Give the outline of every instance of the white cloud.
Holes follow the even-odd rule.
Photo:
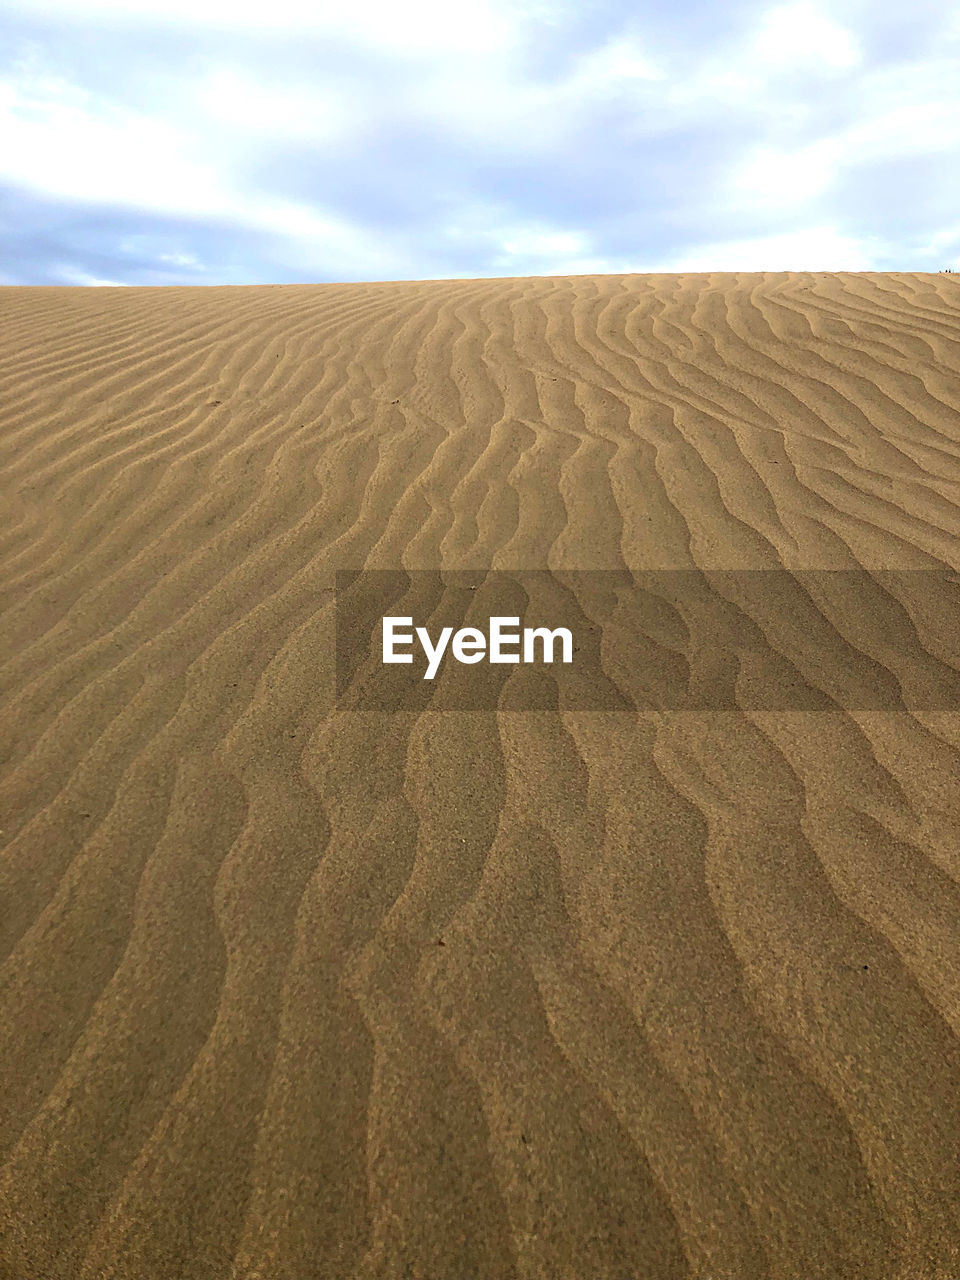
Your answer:
[[[889,247],[876,237],[860,238],[842,233],[830,225],[819,225],[787,232],[743,239],[705,243],[690,251],[664,255],[660,259],[576,253],[571,243],[570,252],[556,255],[548,265],[538,260],[536,267],[538,273],[547,275],[783,271],[851,271],[878,270]],[[509,258],[500,258],[496,265],[509,266]],[[581,249],[588,243],[586,237],[580,237]]]
[[[643,48],[633,35],[624,35],[610,40],[599,48],[588,52],[579,59],[571,76],[562,87],[565,94],[609,95],[620,92],[640,82],[658,81],[664,79],[665,71]]]
[[[476,0],[407,0],[403,4],[390,0],[262,0],[82,0],[31,0],[31,12],[78,23],[109,23],[121,26],[151,24],[170,26],[287,34],[298,38],[320,33],[419,56],[443,50],[492,51],[510,43],[515,22],[510,5]],[[515,12],[523,16],[522,5]]]
[[[157,260],[167,265],[192,268],[198,269],[202,269],[201,265],[196,257],[192,254],[178,253],[158,253]]]
[[[522,256],[541,257],[572,253],[582,253],[586,245],[586,239],[581,233],[543,230],[537,229],[523,229],[512,234],[510,239],[505,241],[502,246],[504,252],[511,256]]]
[[[659,269],[681,272],[794,270],[799,271],[853,271],[876,270],[886,247],[873,237],[860,238],[843,234],[830,226],[818,226],[801,230],[755,238],[706,244],[691,252],[679,255],[671,264]]]
[[[815,203],[841,175],[851,173],[860,167],[891,163],[903,159],[943,155],[947,164],[955,167],[960,146],[960,65],[943,58],[866,73],[860,77],[848,106],[849,120],[829,135],[800,143],[762,142],[747,152],[731,174],[731,199],[747,198],[757,207],[796,207]]]
[[[0,153],[0,178],[31,191],[74,201],[98,203],[255,229],[274,239],[288,242],[286,251],[307,266],[337,260],[345,272],[390,271],[391,254],[347,222],[309,205],[236,185],[228,166],[218,162],[205,140],[183,122],[130,112],[53,77],[28,78],[0,84],[0,133],[5,141]]]
[[[936,255],[946,251],[955,253],[960,252],[960,221],[952,226],[941,228],[926,236],[923,242],[919,247],[919,251],[925,254]]]
[[[799,129],[824,105],[826,93],[839,94],[845,85],[856,81],[863,59],[857,35],[814,4],[802,0],[759,10],[752,20],[748,19],[735,42],[692,50],[681,63],[676,58],[662,95],[671,112],[689,121],[705,122],[723,112],[752,115],[762,130]]]
[[[191,152],[190,140],[163,118],[138,115],[115,107],[60,79],[21,76],[0,85],[0,132],[5,140],[0,155],[0,175],[8,181],[38,192],[77,199],[136,206],[172,212],[188,210],[203,215],[223,212],[223,195],[217,189],[208,166]]]
[[[543,273],[671,269],[715,252],[719,262],[775,268],[805,262],[874,263],[883,245],[872,235],[898,212],[901,242],[917,254],[934,252],[933,230],[950,220],[949,177],[960,150],[960,62],[939,21],[902,56],[876,36],[893,0],[766,0],[729,9],[727,34],[708,43],[661,5],[639,16],[624,3],[594,7],[598,22],[583,23],[582,0],[413,0],[403,7],[387,0],[233,0],[30,0],[54,37],[0,80],[0,180],[27,196],[111,209],[101,233],[125,268],[214,280],[209,237],[189,230],[196,222],[243,234],[243,254],[230,256],[231,279],[259,252],[265,273],[284,267],[304,278],[396,278],[426,274]],[[893,176],[900,161],[934,166],[922,192],[905,190]],[[860,177],[889,196],[867,214],[855,195]],[[740,240],[711,242],[710,226],[743,228]],[[627,228],[644,251],[643,264],[624,259]],[[388,208],[403,210],[394,229],[382,225]],[[105,257],[99,249],[85,267],[97,276]],[[118,58],[129,48],[132,61],[118,74]],[[140,225],[139,248],[123,248]],[[89,38],[74,40],[82,21]]]
[[[69,264],[63,264],[53,268],[53,272],[61,283],[72,286],[97,287],[125,287],[125,283],[107,278],[101,278]]]
[[[561,150],[571,142],[576,127],[586,122],[595,106],[614,100],[628,108],[651,102],[666,73],[632,34],[622,34],[576,57],[566,74],[555,78],[534,79],[525,74],[522,62],[511,49],[495,60],[488,57],[434,61],[411,86],[400,90],[393,106],[404,109],[446,135],[494,147],[501,154],[525,155]]]
[[[335,141],[353,133],[357,126],[357,103],[350,103],[331,89],[301,82],[288,83],[278,76],[271,80],[253,75],[237,67],[219,66],[208,70],[194,87],[186,86],[193,113],[204,117],[213,124],[248,141],[262,135],[280,136],[292,140],[309,139],[320,142]]]
[[[781,206],[791,208],[815,202],[829,186],[845,153],[842,140],[833,138],[820,140],[791,151],[768,145],[757,147],[734,173],[732,184],[737,198],[747,198],[753,207]]]
[[[802,65],[808,68],[843,69],[855,66],[861,59],[857,39],[853,33],[836,22],[818,7],[801,1],[779,5],[763,14],[749,51],[751,58],[765,61],[778,71],[788,66]]]
[[[953,151],[960,146],[960,64],[952,68],[958,78],[938,92],[929,69],[924,84],[903,85],[899,96],[896,86],[875,86],[880,92],[872,93],[870,99],[876,106],[876,112],[866,113],[840,137],[849,155],[860,160],[870,160],[921,156]]]

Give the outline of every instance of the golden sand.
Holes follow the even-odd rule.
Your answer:
[[[960,279],[918,274],[748,274],[560,278],[202,289],[5,289],[0,292],[0,464],[2,468],[0,714],[0,1274],[6,1280],[470,1280],[836,1280],[942,1280],[960,1273],[960,714],[941,712],[360,713],[331,706],[333,586],[337,569],[915,569],[960,567]]]

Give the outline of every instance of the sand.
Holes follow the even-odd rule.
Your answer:
[[[914,1280],[960,1275],[960,715],[946,710],[741,710],[359,711],[332,700],[335,572],[346,569],[929,570],[960,569],[960,281],[915,274],[730,274],[554,278],[239,288],[1,290],[0,777],[0,1276],[22,1280],[324,1280],[335,1277],[789,1280],[843,1277]]]

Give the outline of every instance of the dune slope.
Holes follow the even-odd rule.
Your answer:
[[[7,289],[0,291],[0,721],[0,1275],[21,1280],[296,1280],[343,1277],[773,1280],[918,1280],[960,1274],[960,715],[944,710],[551,712],[355,711],[332,700],[336,571],[345,569],[960,570],[960,284],[951,276],[761,274],[572,278],[214,289]]]

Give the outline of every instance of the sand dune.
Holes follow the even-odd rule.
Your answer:
[[[960,1272],[960,715],[951,710],[755,710],[744,668],[731,677],[740,709],[545,712],[359,711],[335,699],[334,660],[337,570],[787,570],[960,570],[960,283],[953,276],[756,274],[532,279],[207,289],[7,289],[0,291],[0,564],[0,827],[0,1275],[21,1280],[299,1280],[340,1277],[770,1280],[944,1280]],[[958,647],[937,601],[919,643],[947,664]]]

